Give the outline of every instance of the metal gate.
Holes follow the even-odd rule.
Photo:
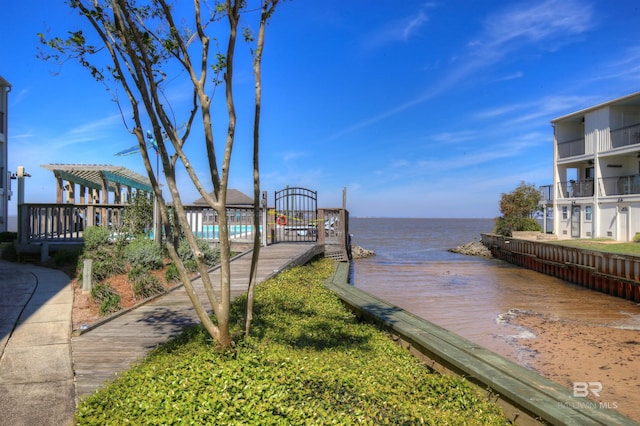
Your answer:
[[[275,193],[275,242],[316,242],[318,237],[317,210],[317,192],[308,189],[296,187],[292,188],[288,187]]]

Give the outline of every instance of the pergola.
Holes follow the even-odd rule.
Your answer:
[[[123,204],[131,199],[133,189],[139,191],[152,192],[151,182],[145,177],[124,167],[111,165],[63,164],[48,164],[40,166],[53,172],[57,182],[56,191],[56,203],[63,204],[64,191],[67,190],[66,203],[75,204],[76,185],[79,185],[79,204],[109,204],[109,191],[114,193],[113,204]],[[87,199],[86,195],[87,188],[89,192]],[[127,195],[122,197],[125,190]]]

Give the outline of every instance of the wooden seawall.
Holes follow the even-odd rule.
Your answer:
[[[346,305],[364,320],[371,322],[388,331],[415,355],[425,360],[428,366],[437,371],[462,376],[482,389],[488,391],[489,397],[495,398],[507,417],[515,424],[594,425],[638,425],[633,420],[585,398],[576,398],[570,391],[530,370],[523,367],[449,331],[352,286],[348,283],[349,267],[347,263],[338,263],[334,276],[325,283],[326,287],[335,292]]]
[[[565,246],[553,243],[506,237],[495,234],[482,234],[482,243],[491,250],[493,256],[504,261],[542,273],[594,290],[636,302],[640,302],[640,257],[610,253]]]

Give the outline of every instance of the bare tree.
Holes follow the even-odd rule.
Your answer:
[[[260,223],[260,204],[261,198],[260,183],[259,160],[259,143],[261,110],[262,102],[261,67],[266,25],[274,11],[279,0],[263,1],[256,48],[253,52],[253,64],[255,83],[255,106],[253,140],[253,154],[254,200],[254,224]],[[254,249],[251,263],[249,284],[247,292],[247,303],[245,321],[245,334],[249,335],[251,327],[251,323],[253,316],[253,307],[254,293],[257,275],[257,266],[261,244],[260,240],[260,236],[258,232],[254,232]],[[245,39],[253,42],[253,38],[248,31],[245,31]]]
[[[177,268],[186,291],[203,325],[220,346],[227,347],[232,343],[230,331],[230,241],[227,223],[226,202],[231,158],[237,123],[233,81],[236,45],[241,15],[250,10],[246,0],[219,0],[212,6],[205,1],[193,0],[193,10],[186,16],[190,26],[180,27],[177,8],[181,3],[162,0],[69,0],[69,5],[80,13],[92,30],[75,30],[66,38],[40,36],[42,43],[49,48],[43,58],[58,60],[75,59],[90,71],[93,77],[108,86],[122,112],[124,105],[117,96],[118,88],[124,91],[131,110],[131,118],[122,117],[128,130],[137,138],[146,170],[157,198],[170,256]],[[216,294],[200,249],[188,223],[176,178],[177,167],[182,167],[199,193],[218,214],[221,261],[219,290]],[[261,99],[261,62],[264,43],[264,30],[279,0],[260,0],[261,8],[257,46],[254,52],[254,74],[256,78],[256,98],[254,126],[254,193],[257,208],[260,194],[258,152]],[[210,196],[184,149],[194,124],[202,123],[209,170],[208,177],[213,187],[215,197]],[[190,106],[185,113],[185,129],[178,132],[171,103],[164,94],[167,81],[185,77],[192,87]],[[197,296],[188,272],[177,253],[180,232],[184,234],[193,252],[206,294],[218,323],[213,322]],[[226,135],[221,164],[217,157],[212,118],[214,92],[217,86],[223,87],[227,114]],[[144,117],[149,120],[177,223],[171,226],[170,213],[158,181],[154,175],[143,127]],[[212,52],[210,30],[219,30],[223,25],[227,40],[225,52]],[[253,265],[257,264],[259,249],[257,219],[255,225],[256,242]],[[246,325],[247,333],[252,315],[248,306]],[[255,278],[255,265],[250,278],[251,294]],[[244,38],[250,41],[250,32],[245,29]]]

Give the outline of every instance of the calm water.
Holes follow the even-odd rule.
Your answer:
[[[490,232],[493,228],[493,219],[384,219],[350,218],[350,231],[353,236],[353,243],[376,252],[376,257],[354,261],[353,285],[456,333],[491,350],[527,365],[528,354],[516,345],[515,337],[534,337],[529,330],[517,328],[504,322],[505,316],[520,310],[532,312],[555,318],[577,319],[588,324],[600,324],[640,330],[640,305],[621,299],[588,290],[545,275],[511,265],[506,262],[451,253],[448,249],[480,238],[481,232]]]

